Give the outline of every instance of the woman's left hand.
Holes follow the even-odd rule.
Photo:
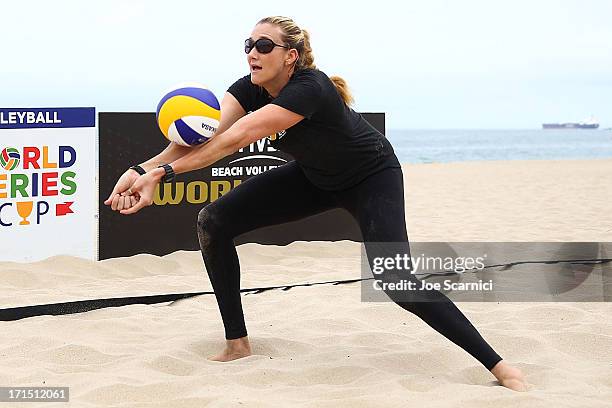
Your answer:
[[[158,168],[139,177],[129,190],[127,190],[127,195],[136,196],[137,200],[136,204],[126,209],[120,210],[120,214],[128,215],[136,213],[141,209],[152,204],[153,202],[153,196],[156,187],[160,182],[165,173],[164,169]]]

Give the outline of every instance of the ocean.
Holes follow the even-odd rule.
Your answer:
[[[387,136],[391,142],[401,163],[423,163],[492,160],[529,160],[612,158],[612,130],[608,129],[586,130],[588,129],[532,130],[415,130],[387,129]]]

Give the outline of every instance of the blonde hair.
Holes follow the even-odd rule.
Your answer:
[[[291,18],[279,16],[272,16],[261,19],[257,24],[268,24],[275,25],[281,28],[283,42],[298,51],[298,58],[295,64],[295,70],[306,69],[304,68],[316,69],[312,52],[309,33],[305,30],[300,28]],[[333,83],[336,89],[346,105],[351,105],[354,101],[346,81],[342,78],[338,76],[331,76],[330,79]]]

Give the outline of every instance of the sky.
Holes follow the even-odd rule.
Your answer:
[[[242,44],[260,18],[270,15],[288,15],[310,32],[317,67],[328,74],[345,77],[356,99],[355,109],[362,112],[385,112],[388,129],[522,129],[539,128],[543,122],[582,121],[594,115],[603,128],[612,127],[612,2],[608,0],[548,0],[372,1],[240,1],[174,0],[170,1],[106,0],[72,1],[0,0],[0,107],[34,107],[95,106],[99,112],[153,112],[164,93],[181,82],[201,82],[221,99],[229,85],[249,72]]]

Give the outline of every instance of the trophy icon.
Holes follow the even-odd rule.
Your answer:
[[[27,219],[30,215],[32,211],[33,207],[33,201],[28,201],[24,202],[17,202],[17,212],[19,216],[24,220],[20,221],[19,225],[30,225],[30,223]]]

